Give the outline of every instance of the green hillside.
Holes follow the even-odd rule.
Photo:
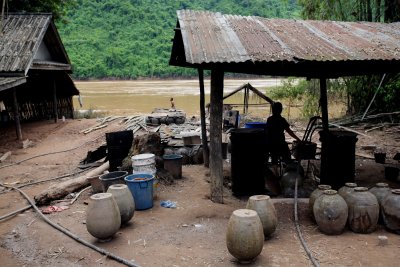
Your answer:
[[[74,67],[74,77],[79,79],[94,78],[104,78],[135,79],[141,77],[173,77],[192,76],[195,72],[191,69],[171,67],[168,64],[176,20],[176,10],[183,9],[218,11],[226,14],[249,15],[286,18],[298,17],[299,11],[295,0],[189,0],[185,1],[163,0],[76,0],[77,4],[67,12],[65,19],[68,23],[57,25],[64,44]]]

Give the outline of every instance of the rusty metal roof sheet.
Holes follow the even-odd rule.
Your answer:
[[[37,52],[42,41],[46,38],[52,46],[59,46],[55,48],[52,48],[57,59],[62,63],[68,64],[70,63],[53,22],[51,14],[8,14],[3,22],[3,27],[2,34],[0,34],[0,74],[11,73],[21,73],[22,76],[26,75],[33,62],[35,55]]]
[[[359,22],[316,21],[281,19],[270,19],[253,16],[226,15],[219,13],[213,13],[205,11],[177,10],[178,20],[178,25],[182,38],[186,64],[261,62],[285,62],[316,61],[320,62],[331,61],[400,60],[400,23],[385,24],[381,23]]]

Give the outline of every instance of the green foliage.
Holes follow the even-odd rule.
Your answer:
[[[342,0],[297,0],[302,9],[301,12],[303,18],[310,19],[323,19],[347,21],[364,21],[387,22],[400,21],[400,6],[397,0],[350,0],[346,1]],[[345,78],[331,83],[333,91],[342,95],[347,92],[348,101],[347,105],[348,113],[354,114],[364,112],[372,99],[382,77],[381,75],[375,75],[373,76],[365,76]],[[390,75],[384,82],[377,95],[372,107],[374,111],[379,112],[395,111],[399,109],[400,103],[399,99],[400,83],[400,75]]]
[[[143,77],[152,78],[185,77],[197,76],[197,71],[189,68],[181,68],[169,66],[169,62],[172,45],[173,31],[176,25],[176,11],[180,9],[206,10],[230,14],[288,18],[296,17],[299,13],[295,0],[180,0],[172,1],[160,0],[76,0],[76,4],[73,8],[69,9],[65,17],[68,23],[57,25],[64,44],[74,67],[74,79],[99,78],[135,79]]]
[[[64,22],[61,17],[65,16],[67,8],[72,8],[75,4],[75,0],[36,0],[34,1],[30,0],[8,0],[6,3],[6,7],[9,12],[32,12],[53,13],[54,18],[56,21],[60,21]],[[2,0],[1,3],[6,0]]]

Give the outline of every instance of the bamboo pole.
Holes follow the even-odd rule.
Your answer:
[[[57,103],[57,97],[56,80],[54,76],[53,83],[53,101],[54,117],[54,122],[57,123],[58,121],[58,112],[57,108],[58,110]]]
[[[201,123],[202,143],[203,150],[204,166],[208,168],[209,166],[209,153],[206,128],[205,107],[205,100],[204,79],[204,73],[203,69],[198,69],[199,78],[200,94],[200,107]]]

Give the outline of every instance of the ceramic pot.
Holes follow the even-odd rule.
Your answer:
[[[382,213],[382,202],[383,200],[386,196],[387,195],[391,193],[391,190],[387,183],[375,183],[377,184],[368,191],[374,194],[378,201],[380,209],[379,213],[379,217],[378,222],[381,223],[383,222]]]
[[[135,209],[135,204],[134,199],[127,185],[123,184],[113,184],[115,185],[110,185],[107,191],[107,192],[112,194],[116,202],[120,212],[121,220],[121,224],[124,224],[128,222],[133,217]]]
[[[99,239],[106,241],[111,239],[113,235],[117,232],[120,227],[121,223],[121,219],[119,210],[117,205],[111,193],[99,193],[91,196],[90,198],[91,200],[87,208],[86,225],[88,232],[93,236]]]
[[[386,195],[386,196],[382,201],[382,209],[383,221],[386,228],[398,234],[400,234],[400,189],[395,189],[391,191],[391,194]]]
[[[357,186],[357,184],[355,183],[345,183],[345,185],[341,187],[338,191],[338,194],[343,197],[343,198],[347,203],[347,198],[350,193],[352,193]]]
[[[330,187],[332,186],[328,185],[320,184],[322,185],[318,185],[318,187],[310,194],[309,201],[309,209],[312,215],[313,215],[313,209],[314,203],[317,198],[322,195],[325,190],[328,190],[332,188]]]
[[[349,226],[352,231],[358,233],[370,233],[376,230],[379,214],[379,206],[377,198],[371,193],[370,193],[366,187],[355,187],[354,192],[348,195],[348,200],[347,202],[349,210],[348,219]]]
[[[303,178],[302,177],[298,172],[294,171],[290,171],[284,173],[281,178],[280,183],[283,193],[284,197],[293,197],[294,195],[294,191],[296,179],[297,179],[298,183],[298,187],[300,187],[301,186],[303,182]]]
[[[316,221],[318,225],[320,231],[326,234],[331,235],[336,235],[342,233],[345,227],[348,217],[348,207],[344,199],[338,194],[336,190],[324,190],[322,195],[317,198],[313,206],[313,213]]]
[[[264,242],[264,238],[263,227],[260,219],[256,211],[247,209],[238,209],[233,212],[229,220],[227,229],[226,238],[226,242],[229,253],[236,258],[241,262],[249,262],[255,258],[261,253],[263,246]]]
[[[269,196],[267,195],[256,195],[250,197],[247,202],[246,209],[248,209],[256,211],[261,221],[263,228],[264,236],[267,237],[271,235],[276,229],[278,221],[277,218],[277,214],[274,206]]]

